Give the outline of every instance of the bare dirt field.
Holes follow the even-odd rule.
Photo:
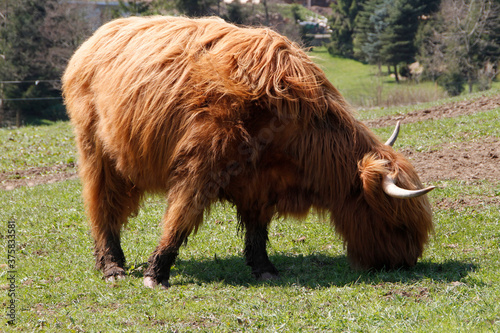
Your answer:
[[[447,144],[433,149],[427,152],[417,152],[410,149],[400,150],[404,155],[411,160],[418,172],[423,182],[427,182],[439,180],[462,180],[470,183],[481,179],[493,182],[500,182],[500,142],[497,138],[491,137],[479,141],[465,142],[458,144]],[[455,117],[490,110],[500,107],[500,95],[485,97],[476,99],[451,103],[411,112],[404,115],[387,116],[365,122],[369,128],[373,128],[389,126],[398,121],[406,123]]]
[[[431,150],[426,152],[417,152],[410,149],[400,150],[403,154],[411,160],[424,183],[439,180],[461,180],[469,183],[473,183],[478,180],[486,180],[495,183],[500,182],[500,143],[498,138],[491,137],[480,141],[466,142],[458,144],[449,144],[439,147],[435,147]],[[405,123],[453,117],[489,110],[500,107],[500,95],[488,97],[481,97],[477,99],[452,103],[415,111],[402,115],[387,116],[365,122],[371,128],[393,125],[398,120]],[[0,190],[11,190],[23,186],[32,186],[77,178],[76,166],[72,164],[65,164],[48,167],[43,167],[4,173],[0,173]]]
[[[423,182],[454,179],[461,180],[471,183],[480,179],[496,182],[500,181],[500,143],[498,138],[486,138],[481,141],[465,142],[458,144],[448,144],[428,152],[416,152],[409,149],[400,150],[412,163],[418,171],[419,175]]]

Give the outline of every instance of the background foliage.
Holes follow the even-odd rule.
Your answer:
[[[500,0],[336,0],[331,3],[332,14],[328,17],[331,30],[331,43],[326,46],[330,54],[378,66],[378,76],[383,77],[384,68],[393,76],[396,82],[409,82],[420,83],[426,81],[437,83],[450,95],[457,95],[467,91],[490,89],[499,72],[500,46]],[[59,79],[72,53],[93,31],[110,19],[123,16],[160,14],[197,16],[216,15],[236,24],[270,26],[303,45],[310,45],[315,37],[310,28],[319,16],[297,3],[285,3],[279,0],[263,0],[259,4],[247,3],[243,4],[236,0],[229,4],[216,0],[119,0],[118,5],[107,10],[97,9],[96,2],[57,0],[0,0],[0,91],[1,109],[18,112],[27,122],[36,123],[37,119],[66,119],[65,110],[62,103]]]
[[[474,83],[482,90],[489,89],[498,72],[498,66],[500,55],[500,41],[499,26],[500,2],[496,0],[375,0],[371,1],[355,0],[340,0],[333,6],[334,12],[332,43],[328,49],[331,54],[350,57],[373,64],[390,66],[397,82],[400,76],[411,78],[415,75],[407,66],[417,60],[423,66],[422,79],[436,80],[451,95],[459,95],[463,90],[464,82],[467,82],[469,93],[473,90]]]

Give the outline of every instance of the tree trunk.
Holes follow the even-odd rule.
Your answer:
[[[18,110],[16,112],[16,127],[19,128],[21,127],[21,112],[22,111]]]
[[[398,84],[400,82],[399,79],[397,67],[397,65],[394,65],[394,69],[395,79]]]
[[[268,9],[267,0],[263,0],[263,2],[262,2],[264,7],[265,13],[265,25],[268,26],[269,26],[269,22],[270,22],[269,18],[269,14]]]

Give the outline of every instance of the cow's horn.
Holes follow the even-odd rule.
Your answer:
[[[409,190],[401,188],[396,185],[394,179],[387,175],[383,177],[383,182],[382,184],[384,192],[391,197],[404,199],[418,197],[423,195],[429,192],[435,188],[435,186],[431,186],[423,189],[417,190]]]
[[[390,138],[387,140],[385,144],[392,147],[396,140],[398,136],[400,128],[400,121],[398,121],[394,130]]]

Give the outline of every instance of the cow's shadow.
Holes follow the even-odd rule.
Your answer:
[[[296,285],[311,288],[318,288],[335,286],[340,287],[356,283],[362,283],[376,285],[387,282],[412,284],[422,280],[428,280],[443,283],[459,281],[470,273],[478,269],[477,265],[467,262],[452,260],[437,263],[426,261],[419,261],[415,267],[409,269],[360,271],[352,269],[345,255],[331,257],[319,254],[303,256],[291,256],[283,254],[270,255],[270,259],[280,272],[280,279],[268,281],[258,281],[253,278],[249,267],[245,265],[244,258],[237,256],[222,258],[215,257],[204,259],[178,259],[175,265],[172,269],[170,282],[174,285],[179,284],[198,284],[219,282],[224,284],[240,286],[254,286],[263,284],[281,286]],[[134,270],[129,274],[138,277],[142,277],[142,270]]]

